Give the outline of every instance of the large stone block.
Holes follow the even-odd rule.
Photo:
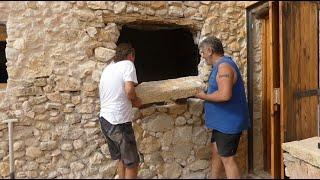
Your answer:
[[[185,77],[181,78],[158,81],[156,81],[144,82],[137,86],[136,89],[137,96],[141,98],[142,102],[142,104],[145,104],[157,102],[163,102],[170,101],[178,99],[190,97],[195,95],[199,90],[203,89],[205,85],[204,84],[199,77],[195,76],[188,76],[190,77]]]
[[[142,120],[144,124],[143,123],[143,128],[149,131],[156,132],[163,132],[172,129],[174,125],[174,121],[172,117],[164,113],[156,113],[152,115],[148,117],[147,117]]]
[[[306,139],[299,141],[295,141],[284,143],[282,145],[282,149],[287,152],[292,156],[296,158],[300,159],[308,163],[320,168],[320,155],[319,150],[317,147],[318,142],[320,142],[320,141],[319,137],[314,137]]]

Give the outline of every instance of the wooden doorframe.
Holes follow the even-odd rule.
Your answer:
[[[282,158],[280,138],[280,109],[279,102],[277,102],[277,95],[279,95],[278,91],[280,87],[280,73],[279,50],[279,6],[278,2],[269,1],[267,10],[263,16],[258,17],[263,20],[262,33],[262,76],[263,81],[262,96],[262,130],[263,134],[264,164],[264,170],[270,173],[273,178],[280,178],[281,174],[281,163],[283,163]]]
[[[262,89],[263,93],[262,102],[262,116],[264,133],[263,131],[264,143],[269,142],[269,145],[264,146],[264,153],[263,168],[267,172],[274,178],[280,178],[282,169],[280,164],[283,164],[282,157],[280,139],[280,108],[276,101],[274,88],[280,88],[280,79],[279,48],[279,14],[278,3],[270,1],[268,2],[260,2],[253,5],[247,9],[247,27],[248,35],[247,33],[248,46],[247,50],[248,56],[248,100],[250,111],[251,124],[253,125],[253,83],[252,85],[253,77],[253,42],[252,43],[253,35],[252,31],[253,25],[253,16],[257,19],[263,19],[262,38],[262,73],[263,85]],[[248,134],[248,152],[249,172],[253,172],[253,130],[251,129]]]
[[[249,111],[250,118],[251,128],[248,129],[248,169],[249,173],[253,173],[253,121],[253,103],[254,105],[253,98],[254,94],[252,93],[254,92],[253,87],[254,86],[253,79],[254,70],[253,51],[254,47],[253,46],[253,26],[254,14],[257,9],[258,8],[265,4],[266,4],[266,2],[260,1],[253,4],[252,4],[246,8],[246,15],[247,35],[247,92]]]

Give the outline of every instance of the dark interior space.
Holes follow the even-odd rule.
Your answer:
[[[147,25],[132,26],[123,26],[120,35],[119,39],[117,44],[124,42],[130,42],[135,49],[136,53],[135,68],[136,66],[137,76],[139,83],[144,82],[161,80],[170,79],[188,76],[194,76],[198,75],[198,69],[197,67],[200,61],[200,56],[198,51],[198,47],[193,40],[192,33],[187,28],[167,26],[166,27]]]
[[[6,41],[0,41],[0,83],[7,83],[8,76],[6,68],[6,61],[7,63],[5,52],[6,45]]]

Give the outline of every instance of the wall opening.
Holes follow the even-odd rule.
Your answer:
[[[6,29],[5,25],[0,25],[0,89],[6,88],[7,78],[8,80],[8,75],[6,65],[7,60],[6,59],[5,49],[6,47],[6,37],[7,39]]]
[[[172,79],[189,76],[198,76],[198,69],[197,67],[200,61],[200,56],[198,51],[198,47],[194,42],[193,35],[189,29],[184,27],[171,25],[153,25],[147,24],[132,25],[128,24],[123,26],[120,32],[120,36],[117,44],[124,42],[130,42],[134,47],[136,51],[136,58],[135,65],[137,73],[138,82],[158,81],[159,80]]]

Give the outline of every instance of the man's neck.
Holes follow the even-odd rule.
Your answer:
[[[213,60],[213,65],[217,64],[222,58],[224,56],[222,55],[218,56],[216,56],[212,58]]]

